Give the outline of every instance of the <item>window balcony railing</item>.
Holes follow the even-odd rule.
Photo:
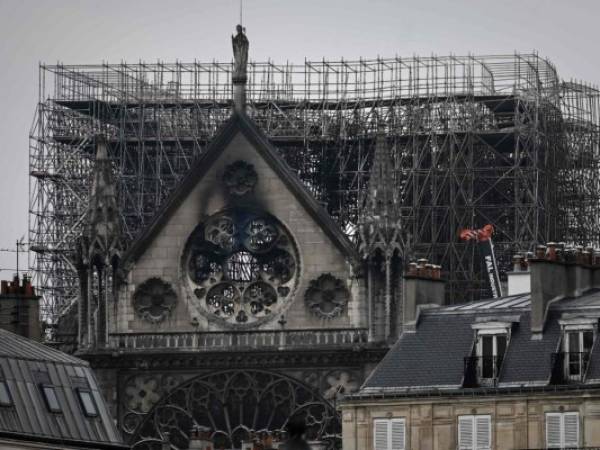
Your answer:
[[[464,358],[464,379],[463,386],[469,388],[484,386],[495,386],[498,380],[502,363],[502,357],[498,356],[470,356]]]
[[[590,360],[590,352],[560,352],[552,354],[552,360],[551,364],[552,368],[551,380],[551,384],[566,384],[583,380]]]

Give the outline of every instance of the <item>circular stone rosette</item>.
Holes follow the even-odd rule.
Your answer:
[[[330,274],[321,274],[318,278],[311,281],[308,288],[305,293],[305,303],[307,307],[312,313],[318,317],[326,319],[332,319],[342,314],[346,307],[350,297],[350,293],[342,280]]]
[[[185,283],[200,309],[209,319],[229,326],[240,327],[251,327],[275,318],[293,296],[297,286],[299,273],[298,253],[291,235],[276,218],[264,212],[241,208],[237,208],[213,215],[198,225],[188,240],[182,261],[182,271]]]
[[[257,173],[252,165],[242,160],[239,160],[227,166],[223,174],[223,182],[227,190],[231,195],[242,196],[253,191],[258,179]]]
[[[140,285],[135,291],[133,297],[133,306],[137,315],[146,320],[152,323],[157,323],[166,319],[177,304],[177,295],[170,284],[158,278],[150,278]]]

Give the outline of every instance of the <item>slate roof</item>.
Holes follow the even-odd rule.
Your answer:
[[[46,444],[62,444],[75,447],[98,448],[125,448],[101,395],[95,378],[87,362],[12,333],[0,329],[0,379],[6,383],[12,400],[12,406],[0,406],[0,438],[22,441],[31,441]],[[89,417],[84,414],[76,389],[90,390],[99,414],[95,417]],[[46,405],[40,389],[41,384],[54,386],[61,409],[60,413],[50,412]]]
[[[551,306],[541,339],[533,339],[530,326],[531,302],[530,295],[526,294],[465,304],[425,310],[421,312],[416,332],[403,334],[364,383],[357,396],[373,393],[395,392],[400,393],[455,391],[463,389],[464,373],[464,358],[472,354],[476,334],[472,326],[477,322],[512,322],[511,338],[505,354],[496,389],[508,388],[546,386],[550,383],[552,368],[552,354],[559,351],[561,336],[559,321],[562,315],[600,309],[600,291],[590,291],[581,297],[561,300]],[[596,384],[600,379],[600,344],[594,344],[590,364],[583,384]]]

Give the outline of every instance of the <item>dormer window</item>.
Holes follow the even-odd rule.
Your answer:
[[[465,358],[465,387],[473,387],[483,385],[495,385],[498,379],[510,337],[510,333],[512,322],[505,322],[489,321],[487,322],[478,322],[472,325],[476,332],[476,338],[475,345],[472,356]]]
[[[564,335],[564,347],[566,376],[571,380],[580,380],[582,379],[588,364],[593,342],[593,330],[578,330],[576,331],[566,331]]]
[[[498,378],[500,368],[503,360],[507,345],[508,339],[507,333],[501,334],[485,334],[478,336],[477,348],[478,366],[478,378],[482,380],[494,380]]]
[[[554,355],[553,374],[553,383],[559,383],[583,380],[587,369],[593,344],[595,338],[597,318],[583,318],[579,317],[571,318],[567,318],[560,319],[559,323],[562,328],[562,340],[559,352]]]

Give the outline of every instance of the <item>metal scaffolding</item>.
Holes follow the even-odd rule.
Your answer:
[[[501,269],[507,270],[512,252],[531,248],[536,243],[554,240],[594,246],[599,243],[599,90],[580,82],[562,82],[552,64],[533,53],[497,56],[462,56],[307,62],[302,65],[263,63],[249,63],[248,112],[343,230],[354,238],[363,192],[368,181],[378,119],[384,119],[388,145],[393,149],[395,178],[401,204],[402,227],[409,243],[405,258],[422,256],[442,265],[449,278],[449,297],[455,302],[473,300],[489,294],[475,246],[458,240],[459,228],[476,228],[490,222],[496,229],[494,240]],[[145,226],[231,112],[231,63],[158,63],[39,66],[39,100],[30,138],[30,220],[31,268],[44,297],[44,314],[52,320],[76,299],[76,273],[69,255],[85,220],[95,133],[102,132],[108,136],[126,237],[131,240]]]

